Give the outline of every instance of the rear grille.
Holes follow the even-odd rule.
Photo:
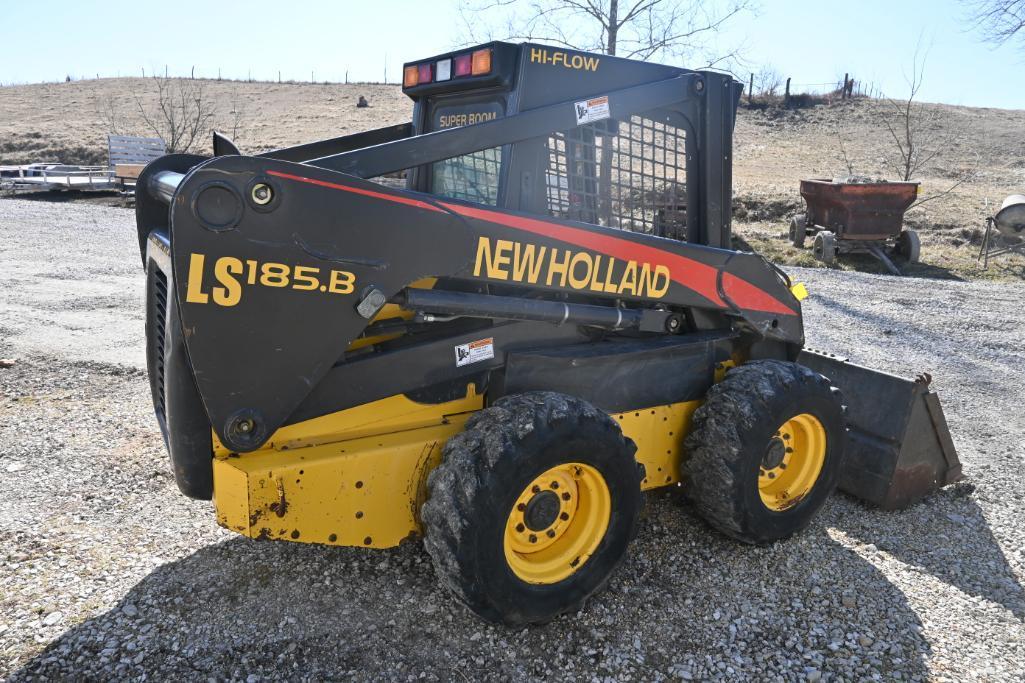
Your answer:
[[[167,277],[158,269],[153,269],[152,294],[150,299],[151,313],[151,331],[150,340],[154,374],[151,380],[156,384],[153,388],[156,401],[156,408],[161,418],[166,419],[166,412],[164,388],[164,357],[167,311]]]

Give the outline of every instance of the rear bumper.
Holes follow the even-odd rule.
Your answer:
[[[192,498],[209,500],[213,494],[212,445],[211,427],[196,386],[184,343],[174,290],[168,235],[161,231],[150,231],[146,242],[147,304],[146,332],[148,373],[155,413],[171,460],[176,482],[182,493]]]

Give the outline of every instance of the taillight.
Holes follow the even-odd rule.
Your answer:
[[[464,54],[454,58],[454,76],[459,77],[467,76],[471,75],[472,65],[472,58],[470,54]]]
[[[472,55],[472,64],[471,73],[475,76],[489,73],[491,71],[492,51],[491,49],[476,50]]]
[[[403,87],[408,88],[416,86],[418,83],[418,68],[414,65],[404,67],[403,82]]]
[[[444,59],[437,62],[435,66],[435,81],[446,81],[450,79],[452,74],[452,59]]]
[[[418,84],[424,84],[432,82],[432,64],[428,63],[429,64],[422,64],[418,66]]]

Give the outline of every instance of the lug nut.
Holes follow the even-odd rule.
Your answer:
[[[522,533],[525,529],[525,528],[524,524],[520,523],[521,524],[517,524],[516,529],[517,532],[521,532]]]
[[[532,492],[536,494],[539,493],[540,493],[541,490],[539,485],[534,485],[532,488]]]
[[[562,499],[566,501],[570,500],[571,496],[572,495],[568,492],[563,492],[562,497]]]
[[[523,503],[519,503],[517,506],[517,510],[522,512],[526,510],[526,505]]]
[[[532,543],[536,543],[537,541],[537,536],[534,534],[530,534],[529,538],[529,542]]]
[[[554,489],[558,489],[559,487],[559,485],[557,481],[552,481],[550,485],[551,488]]]
[[[569,517],[568,513],[564,512],[563,511],[560,515],[560,519],[564,521],[568,520],[570,518]]]
[[[551,529],[549,529],[546,533],[546,535],[550,538],[554,538],[555,536],[555,531]]]
[[[258,183],[253,188],[251,194],[253,202],[258,205],[267,205],[273,200],[273,192],[270,186],[264,183]]]

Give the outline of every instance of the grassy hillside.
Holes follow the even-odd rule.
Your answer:
[[[740,245],[746,244],[783,263],[816,265],[809,250],[796,250],[785,240],[789,218],[803,206],[797,187],[800,178],[848,175],[840,143],[857,174],[894,178],[886,161],[895,159],[896,149],[883,122],[891,106],[885,101],[860,99],[791,110],[776,106],[741,108],[736,131],[734,161],[735,229]],[[922,233],[924,265],[912,272],[932,276],[1025,278],[1025,257],[1004,257],[984,273],[975,264],[979,235],[985,221],[1006,195],[1025,190],[1025,111],[927,105],[933,134],[949,139],[936,159],[919,174],[926,196],[946,190],[962,173],[973,172],[973,179],[944,196],[909,211],[906,223]],[[147,134],[136,103],[151,106],[157,98],[153,79],[122,78],[48,84],[0,87],[0,164],[58,159],[70,163],[105,163],[108,110],[118,111],[128,132]],[[244,151],[254,152],[408,120],[412,105],[395,85],[292,84],[203,81],[204,96],[215,109],[216,127],[230,130],[235,106],[240,105],[245,125],[237,140]],[[877,270],[881,268],[869,259],[851,259],[839,267]],[[361,94],[372,104],[361,110],[354,105]]]

